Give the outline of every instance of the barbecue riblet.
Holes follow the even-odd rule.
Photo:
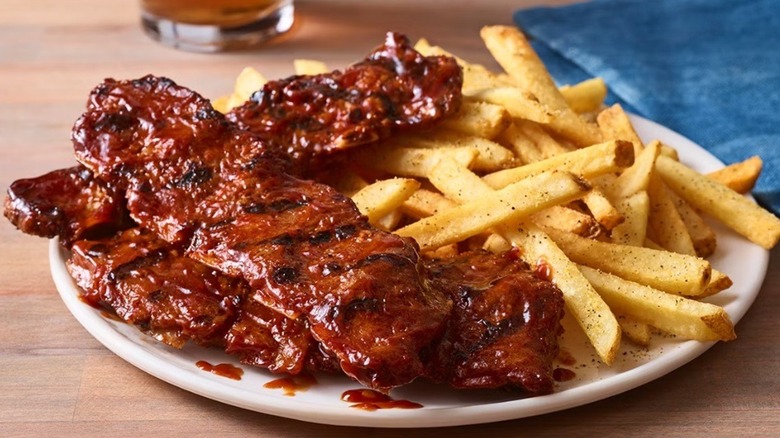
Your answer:
[[[455,60],[448,57],[425,57],[413,49],[406,37],[395,33],[388,33],[384,44],[362,61],[341,71],[311,76],[295,76],[285,79],[268,82],[245,103],[228,113],[227,119],[279,146],[294,160],[298,171],[306,173],[310,169],[320,167],[323,158],[334,151],[383,139],[398,131],[429,126],[447,115],[457,112],[461,98],[462,74]]]
[[[138,228],[131,228],[113,237],[100,240],[79,240],[72,247],[72,256],[67,264],[69,271],[83,291],[83,299],[94,306],[110,308],[123,320],[169,345],[180,348],[189,340],[205,345],[221,345],[224,334],[238,315],[238,309],[248,290],[243,282],[226,276],[215,270],[181,255],[182,251],[159,239],[151,233]]]
[[[237,130],[212,109],[207,100],[169,80],[149,76],[136,81],[106,81],[91,94],[87,112],[76,122],[73,138],[77,159],[107,182],[126,189],[129,212],[138,223],[171,243],[189,242],[188,255],[230,275],[246,278],[252,290],[250,297],[292,318],[306,316],[313,335],[337,357],[345,373],[369,386],[386,389],[409,382],[423,373],[425,356],[440,337],[452,303],[441,293],[429,287],[414,241],[373,229],[350,201],[328,186],[295,178],[284,173],[285,163],[248,132]]]
[[[98,240],[79,240],[72,246],[72,258],[67,261],[68,270],[81,288],[83,300],[94,306],[100,306],[115,312],[119,318],[167,344],[180,349],[189,340],[201,345],[223,348],[230,354],[236,355],[243,363],[266,368],[273,372],[297,374],[304,370],[331,370],[333,367],[322,353],[303,322],[289,319],[259,303],[246,299],[250,289],[243,280],[227,276],[216,270],[182,255],[182,251],[141,228],[131,228],[112,237]]]
[[[18,228],[25,233],[49,238],[58,236],[63,244],[67,246],[78,238],[95,237],[112,234],[115,230],[128,227],[131,223],[124,207],[123,195],[99,180],[95,179],[90,171],[82,166],[78,166],[53,171],[38,177],[18,180],[12,183],[8,189],[5,201],[4,215]]]
[[[550,393],[553,389],[552,362],[558,353],[558,338],[564,306],[561,292],[550,282],[539,278],[519,257],[515,250],[498,255],[485,252],[466,253],[450,259],[432,260],[427,263],[432,281],[449,294],[454,306],[447,333],[429,366],[428,376],[434,380],[447,383],[456,388],[500,388],[518,389],[528,394],[535,395]]]

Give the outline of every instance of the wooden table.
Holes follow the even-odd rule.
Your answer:
[[[528,1],[515,0],[493,1],[299,1],[295,31],[276,43],[252,52],[211,55],[184,53],[161,46],[141,34],[135,1],[40,1],[4,0],[0,8],[0,186],[4,190],[11,181],[73,164],[68,136],[73,122],[82,111],[88,91],[105,77],[129,78],[151,73],[166,75],[211,97],[227,93],[236,74],[246,65],[255,66],[271,78],[292,74],[292,58],[316,58],[338,68],[359,58],[380,42],[384,31],[393,29],[436,42],[467,58],[494,66],[477,35],[483,24],[510,23],[511,11]],[[0,436],[183,436],[187,434],[218,436],[396,436],[399,431],[335,427],[306,423],[245,411],[197,396],[153,378],[120,359],[92,338],[65,309],[49,276],[46,241],[18,233],[6,220],[0,220]],[[693,362],[656,381],[610,399],[566,411],[521,420],[440,430],[403,430],[408,437],[442,433],[451,436],[780,436],[780,342],[776,341],[780,308],[780,258],[775,250],[764,286],[754,306],[738,326],[738,341],[717,345]]]

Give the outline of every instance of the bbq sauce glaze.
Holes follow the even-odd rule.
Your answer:
[[[235,380],[241,380],[244,372],[243,369],[227,363],[222,363],[214,365],[206,361],[201,360],[201,361],[196,362],[196,366],[202,370],[212,373],[219,376],[229,378]]]
[[[286,396],[294,396],[298,392],[307,390],[318,382],[314,376],[307,374],[299,374],[301,375],[283,377],[268,382],[263,385],[264,388],[271,389],[281,389]]]
[[[375,411],[381,409],[418,409],[424,407],[421,404],[407,400],[396,400],[387,395],[375,390],[367,389],[355,389],[346,391],[342,393],[341,400],[349,403],[353,403],[351,407],[367,411]]]

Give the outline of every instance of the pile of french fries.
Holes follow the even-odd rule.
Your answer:
[[[558,88],[523,34],[514,27],[488,26],[480,31],[484,44],[505,72],[498,73],[456,57],[464,72],[463,103],[460,112],[429,131],[399,136],[382,143],[353,149],[353,168],[341,172],[330,184],[349,196],[374,226],[416,239],[422,251],[432,257],[447,257],[475,247],[500,252],[515,247],[532,268],[545,270],[563,294],[567,311],[575,318],[604,364],[613,363],[623,337],[647,347],[654,329],[682,338],[701,341],[734,340],[734,326],[723,308],[700,300],[731,287],[731,280],[706,260],[717,248],[717,236],[704,217],[714,218],[761,247],[770,249],[780,240],[780,220],[743,195],[751,190],[762,168],[758,156],[703,176],[679,161],[674,147],[655,141],[643,144],[620,105],[604,108],[606,85],[598,78]],[[215,108],[224,112],[242,103],[267,80],[251,67],[240,73],[233,94],[214,100]],[[296,75],[312,75],[330,71],[321,61],[297,60],[295,64]],[[424,55],[452,55],[422,39],[415,46]]]

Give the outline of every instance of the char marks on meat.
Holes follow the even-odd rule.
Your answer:
[[[81,240],[74,243],[68,269],[79,286],[84,290],[83,299],[93,305],[111,309],[124,321],[135,326],[167,344],[179,348],[191,340],[203,345],[221,345],[224,334],[237,317],[239,306],[249,290],[243,282],[226,276],[194,260],[182,256],[182,251],[142,229],[132,228],[113,237],[100,240]]]
[[[284,172],[287,164],[253,135],[233,127],[211,108],[207,100],[167,79],[148,76],[137,81],[106,81],[91,94],[87,112],[75,123],[73,139],[77,158],[100,178],[126,190],[127,206],[134,220],[170,243],[188,245],[187,255],[232,276],[245,277],[251,289],[250,297],[291,318],[305,317],[316,339],[337,357],[344,372],[368,386],[385,389],[410,382],[424,372],[424,356],[441,336],[452,304],[439,290],[430,289],[414,241],[372,228],[350,200],[324,184],[297,179]]]
[[[77,121],[72,134],[76,157],[99,178],[125,192],[128,210],[136,221],[168,242],[181,242],[189,239],[194,229],[206,218],[233,214],[223,209],[247,203],[253,189],[247,187],[244,194],[240,182],[229,187],[221,183],[221,173],[232,173],[228,179],[240,174],[249,175],[253,170],[277,172],[288,164],[284,157],[267,148],[257,137],[238,131],[201,96],[164,78],[148,76],[140,79],[120,82],[109,79],[94,89],[87,103],[87,112]],[[221,203],[217,196],[236,196],[229,202]],[[204,205],[205,199],[214,199],[210,205]]]
[[[538,278],[523,260],[518,260],[515,250],[499,255],[483,252],[466,253],[450,259],[431,260],[428,265],[432,281],[448,294],[454,305],[447,332],[435,356],[429,364],[428,376],[457,388],[504,388],[518,389],[528,394],[537,395],[549,393],[553,391],[552,362],[558,353],[558,338],[564,307],[562,294],[551,282]]]
[[[185,257],[182,250],[139,228],[131,228],[109,238],[77,241],[72,248],[72,255],[67,264],[68,270],[81,288],[83,300],[96,307],[103,307],[117,314],[119,318],[172,347],[181,348],[188,340],[204,346],[224,348],[227,353],[237,356],[241,362],[265,368],[277,373],[297,374],[303,371],[332,370],[334,366],[313,338],[304,321],[292,320],[252,300],[246,300],[250,288],[243,279],[230,277],[191,258]]]
[[[318,161],[332,151],[381,140],[398,131],[429,126],[443,117],[457,112],[461,102],[462,73],[454,59],[447,57],[425,57],[413,49],[406,37],[393,33],[388,33],[385,44],[377,49],[364,60],[343,70],[314,76],[294,76],[287,79],[269,82],[248,101],[230,112],[227,116],[230,121],[284,148],[302,172],[312,167],[318,167]]]

